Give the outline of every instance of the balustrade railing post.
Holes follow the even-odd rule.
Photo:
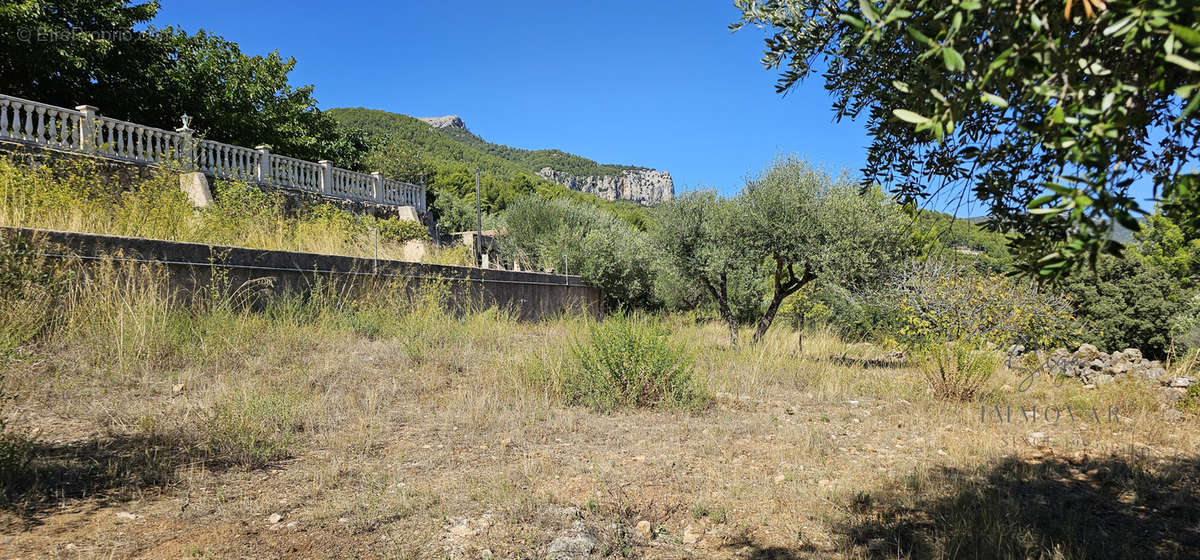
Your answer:
[[[256,181],[261,184],[265,184],[270,183],[271,173],[270,150],[270,146],[265,144],[254,147],[260,155],[256,172]]]
[[[332,190],[333,180],[332,172],[333,168],[332,161],[328,160],[321,160],[317,162],[321,167],[321,171],[319,183],[319,192],[326,195],[330,194]]]
[[[384,178],[382,172],[372,172],[371,175],[374,180],[374,187],[375,191],[374,196],[376,202],[383,205],[384,199]]]
[[[93,152],[98,151],[98,141],[96,137],[95,122],[98,111],[98,108],[90,105],[80,105],[74,108],[82,113],[79,126],[79,149],[83,152]]]
[[[183,171],[190,172],[196,170],[196,163],[195,142],[192,129],[186,126],[177,128],[176,131],[182,136],[176,156]]]

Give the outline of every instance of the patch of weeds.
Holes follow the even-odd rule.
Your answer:
[[[59,266],[51,264],[40,253],[46,249],[39,244],[19,235],[5,233],[0,235],[0,361],[14,357],[21,346],[35,338],[50,326],[55,305],[65,289],[67,275]]]
[[[706,517],[715,523],[722,524],[727,522],[728,518],[728,514],[725,508],[720,506],[713,507],[703,502],[698,502],[690,508],[690,512],[693,518],[698,520]]]
[[[1200,383],[1189,386],[1184,398],[1179,403],[1179,407],[1185,412],[1190,412],[1194,414],[1200,415]]]
[[[585,405],[596,410],[609,411],[626,407],[662,407],[698,410],[708,406],[712,398],[695,377],[693,359],[682,347],[672,342],[666,329],[644,318],[615,315],[593,326],[587,341],[573,346],[574,367],[564,373],[563,392],[570,403]]]
[[[953,342],[926,348],[917,354],[917,364],[934,396],[940,399],[964,401],[973,400],[980,396],[983,389],[994,374],[999,364],[1000,360],[994,353],[967,343]]]
[[[347,313],[344,320],[347,327],[353,332],[373,340],[382,338],[387,331],[389,322],[393,319],[392,315],[376,310],[370,310],[356,309]]]
[[[304,419],[309,407],[310,400],[307,394],[294,390],[271,390],[259,391],[247,390],[230,395],[219,402],[207,427],[209,445],[216,458],[251,468],[256,468],[290,456],[298,440],[297,434],[304,430]]]

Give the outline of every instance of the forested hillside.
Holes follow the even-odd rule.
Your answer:
[[[435,128],[414,117],[380,110],[360,108],[336,108],[326,112],[344,126],[361,130],[373,136],[382,136],[410,143],[421,157],[432,163],[441,164],[460,163],[475,167],[504,179],[510,179],[523,174],[536,178],[536,172],[545,167],[581,176],[614,176],[627,169],[645,169],[634,166],[604,165],[583,157],[554,149],[544,150],[529,150],[488,142],[466,129],[454,127]]]

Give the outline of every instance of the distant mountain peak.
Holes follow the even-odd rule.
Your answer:
[[[437,117],[414,117],[424,122],[437,129],[444,128],[456,128],[466,130],[465,122],[457,115],[448,115]]]

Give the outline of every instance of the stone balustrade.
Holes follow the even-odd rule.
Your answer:
[[[170,131],[100,116],[96,107],[81,105],[72,110],[0,94],[0,142],[10,142],[56,150],[80,153],[125,162],[162,166],[174,165],[189,171],[195,170],[217,178],[253,182],[278,188],[301,191],[336,198],[394,206],[411,206],[421,213],[426,211],[425,187],[386,178],[379,173],[366,174],[335,167],[329,161],[311,162],[272,153],[267,145],[252,149],[194,137],[193,131],[186,127]]]

